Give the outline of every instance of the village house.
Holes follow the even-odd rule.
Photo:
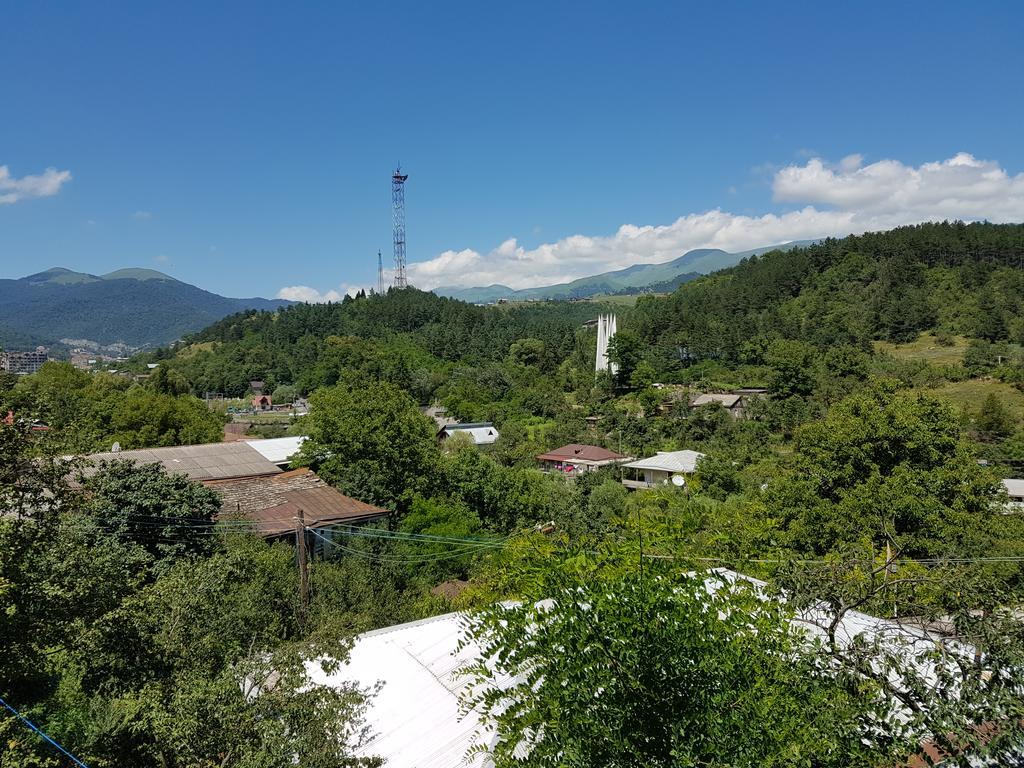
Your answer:
[[[1009,498],[1009,500],[1006,506],[1008,512],[1024,513],[1024,479],[1003,479],[1002,484]]]
[[[491,422],[481,422],[479,423],[454,423],[442,425],[437,434],[437,438],[441,443],[458,434],[467,435],[475,445],[490,445],[496,442],[500,434]]]
[[[449,416],[445,407],[436,405],[421,408],[423,414],[433,419],[437,427],[440,428],[452,424],[457,424],[458,420],[453,417]]]
[[[726,409],[729,414],[735,418],[742,418],[745,414],[745,403],[743,395],[736,393],[705,393],[697,396],[690,401],[690,408],[693,409],[716,404],[721,406]]]
[[[580,444],[569,444],[543,454],[536,457],[544,471],[561,473],[572,475],[592,471],[607,466],[612,466],[626,462],[631,461],[633,457],[623,455],[597,446]]]
[[[682,487],[686,482],[687,478],[695,472],[698,464],[705,454],[691,450],[683,450],[668,452],[658,452],[653,456],[623,464],[624,473],[621,483],[629,489],[644,489],[666,484]]]
[[[272,410],[273,405],[272,398],[267,395],[258,395],[253,397],[251,401],[252,408],[257,411],[267,411]]]
[[[170,474],[183,474],[216,491],[222,500],[222,511],[217,519],[239,519],[251,521],[255,532],[265,538],[294,540],[299,509],[303,514],[306,528],[318,533],[307,535],[307,546],[312,554],[322,553],[327,540],[331,539],[334,527],[357,525],[384,519],[390,514],[387,510],[348,497],[327,484],[309,468],[285,470],[305,439],[301,436],[284,438],[95,453],[87,457],[94,465],[102,461],[129,460],[142,464],[160,464]],[[85,469],[86,475],[96,472],[96,466]]]

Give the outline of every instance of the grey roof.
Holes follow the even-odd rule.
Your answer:
[[[1014,497],[1024,497],[1024,479],[1003,479],[1002,483],[1009,496]]]
[[[691,406],[700,406],[718,403],[727,408],[734,407],[740,401],[742,396],[735,394],[713,393],[709,393],[700,395],[693,400]]]
[[[199,445],[144,449],[92,454],[87,457],[92,462],[123,460],[131,460],[141,464],[160,463],[171,474],[185,474],[192,480],[207,480],[275,474],[282,471],[250,445],[243,442],[230,442]],[[84,474],[89,475],[93,470],[86,470]]]
[[[683,450],[670,452],[659,452],[654,456],[641,459],[623,465],[630,468],[688,474],[694,472],[699,461],[705,454],[691,450]]]

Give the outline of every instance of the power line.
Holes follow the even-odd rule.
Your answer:
[[[86,764],[71,753],[13,707],[0,697],[0,704],[8,710],[24,724],[47,742],[58,750],[81,768],[89,768]]]
[[[314,529],[309,529],[311,533],[330,545],[357,556],[376,561],[402,563],[424,563],[456,558],[478,553],[495,547],[489,545],[464,545],[445,552],[406,556],[400,555],[386,555],[362,551],[345,545],[324,536]]]
[[[336,546],[360,554],[365,554],[358,550],[352,550],[322,536],[316,531],[339,531],[351,536],[413,543],[458,545],[458,550],[504,549],[516,534],[500,538],[477,538],[433,535],[373,528],[337,523],[316,528],[306,527],[314,534]],[[202,522],[200,518],[174,518],[160,523],[154,516],[141,516],[142,520],[130,522],[129,526],[137,526],[159,530],[139,531],[136,535],[173,539],[169,534],[175,530],[188,531],[189,535],[223,535],[227,533],[248,531],[254,528],[256,522],[247,520],[223,520]],[[718,563],[783,564],[806,565],[842,565],[840,561],[808,558],[679,555],[644,552],[643,557],[649,559]],[[900,558],[894,564],[947,565],[989,563],[1024,563],[1024,555],[1005,555],[999,556]],[[98,530],[113,534],[127,534],[131,532],[107,522],[107,526],[97,525]],[[181,520],[195,520],[196,522],[177,522]]]

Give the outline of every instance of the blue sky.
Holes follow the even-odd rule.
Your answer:
[[[0,0],[0,277],[18,277],[56,264],[97,274],[126,266],[149,266],[226,295],[321,297],[375,283],[377,249],[391,258],[390,173],[399,160],[407,172],[408,255],[414,284],[539,284],[641,261],[663,261],[696,246],[744,247],[946,216],[1024,221],[1024,52],[1019,39],[1024,13],[1017,3],[554,3],[186,3],[22,3]]]

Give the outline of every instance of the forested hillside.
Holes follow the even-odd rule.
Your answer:
[[[813,245],[753,257],[736,266],[685,285],[668,297],[642,297],[632,315],[632,328],[647,344],[676,345],[692,359],[717,358],[737,362],[748,358],[761,339],[777,337],[804,341],[821,348],[842,343],[863,347],[877,339],[908,341],[927,329],[946,335],[958,334],[990,340],[1024,340],[1024,225],[943,223],[922,225],[840,239],[828,239]]]
[[[365,368],[414,391],[419,400],[429,397],[455,363],[492,364],[505,358],[513,344],[525,338],[537,343],[535,362],[550,371],[573,353],[582,323],[595,317],[599,307],[584,303],[542,303],[493,307],[479,307],[412,289],[342,301],[336,304],[300,304],[272,313],[248,313],[231,316],[186,339],[168,362],[186,376],[197,392],[214,391],[233,396],[244,394],[251,379],[264,379],[269,389],[281,384],[295,384],[304,394],[320,386],[334,384],[344,373]],[[160,350],[152,359],[170,359],[170,350]]]

